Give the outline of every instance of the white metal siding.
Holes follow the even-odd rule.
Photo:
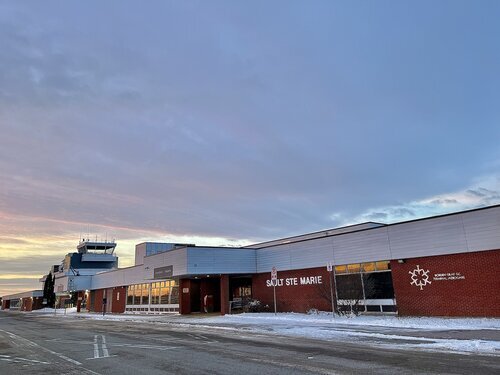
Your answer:
[[[138,265],[143,264],[144,257],[146,256],[146,243],[140,243],[142,244],[137,244],[135,247],[135,261],[134,265]]]
[[[453,215],[427,220],[405,223],[389,227],[389,235],[392,254],[394,259],[418,257],[445,254],[459,253],[468,251],[461,217],[457,215]]]
[[[340,264],[358,263],[362,262],[391,259],[389,244],[386,227],[360,232],[333,237],[334,259],[334,264]]]
[[[113,271],[100,273],[92,276],[91,288],[90,289],[94,290],[99,289],[116,287],[142,283],[144,282],[143,277],[143,269],[142,265],[126,268]]]
[[[391,259],[388,243],[386,227],[382,227],[366,231],[346,234],[342,235],[299,242],[262,249],[257,250],[257,264],[258,272],[269,272],[274,265],[278,270],[310,268],[326,266],[327,263],[332,261],[336,264],[342,264],[369,261]]]
[[[487,210],[475,211],[462,214],[463,224],[468,247],[470,252],[492,249],[500,249],[500,207]]]
[[[257,249],[257,272],[268,272],[274,266],[279,270],[310,268],[324,266],[329,261],[333,260],[335,264],[344,264],[366,262],[380,260],[400,259],[449,254],[496,249],[500,249],[500,206],[492,208],[426,219],[333,236]]]
[[[285,270],[292,269],[290,254],[290,244],[281,245],[270,248],[261,249],[257,250],[257,273],[266,272],[271,270],[273,266],[277,268],[277,270]]]
[[[318,239],[312,243],[312,241],[307,241],[304,243],[300,243],[290,244],[289,254],[291,267],[292,269],[303,268],[310,268],[324,265],[328,262],[333,261],[333,241],[332,237]]]

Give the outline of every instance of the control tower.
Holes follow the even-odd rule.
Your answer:
[[[77,252],[68,253],[65,257],[55,276],[56,279],[54,287],[56,293],[60,292],[83,291],[91,288],[91,277],[100,272],[113,270],[118,268],[118,258],[114,253],[116,246],[116,242],[100,241],[92,241],[89,239],[82,239],[77,246]]]

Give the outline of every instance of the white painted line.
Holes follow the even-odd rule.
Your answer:
[[[100,358],[99,355],[98,338],[98,336],[96,335],[94,335],[94,343],[93,341],[94,349],[94,358]]]
[[[77,365],[81,365],[81,363],[77,361],[67,357],[59,353],[53,351],[47,348],[40,346],[34,342],[20,336],[14,334],[10,332],[0,329],[0,332],[3,332],[10,336],[13,339],[26,343],[26,345],[33,347],[37,347],[54,355],[55,355],[60,358],[69,362]],[[16,344],[16,341],[12,342]]]
[[[51,350],[44,348],[45,349],[51,353],[57,356],[62,359],[63,359],[69,362],[79,366],[83,364],[79,362],[63,355],[59,353],[51,351]]]
[[[35,363],[40,364],[50,364],[50,362],[41,361],[37,360],[26,359],[26,358],[15,357],[14,360],[17,360],[22,361]]]
[[[106,345],[106,340],[104,335],[101,335],[102,343],[103,358],[104,357],[109,357],[109,353]]]
[[[0,358],[1,361],[4,361],[18,363],[25,363],[27,362],[31,364],[50,364],[50,362],[41,361],[28,359],[24,358],[16,357],[14,358]]]

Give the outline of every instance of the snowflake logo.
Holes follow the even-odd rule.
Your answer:
[[[423,287],[432,282],[429,279],[429,270],[425,271],[424,269],[420,269],[418,264],[416,268],[412,271],[408,271],[411,276],[412,281],[411,281],[410,285],[414,285],[421,288],[419,289],[423,291]]]

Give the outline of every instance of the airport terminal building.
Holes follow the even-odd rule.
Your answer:
[[[136,246],[135,266],[118,269],[109,254],[100,266],[87,273],[62,266],[53,288],[60,293],[76,293],[89,311],[123,313],[156,313],[179,312],[183,314],[210,312],[228,313],[256,300],[273,310],[275,291],[277,312],[306,312],[311,309],[331,311],[332,299],[336,309],[343,310],[355,308],[364,313],[384,313],[405,316],[455,316],[500,317],[500,205],[392,224],[370,222],[280,239],[238,248],[197,246],[193,244],[142,243]],[[85,240],[83,248],[106,246]],[[86,257],[99,266],[99,254]],[[2,307],[6,308],[12,296],[3,296]],[[271,273],[274,267],[277,272],[273,281]]]

